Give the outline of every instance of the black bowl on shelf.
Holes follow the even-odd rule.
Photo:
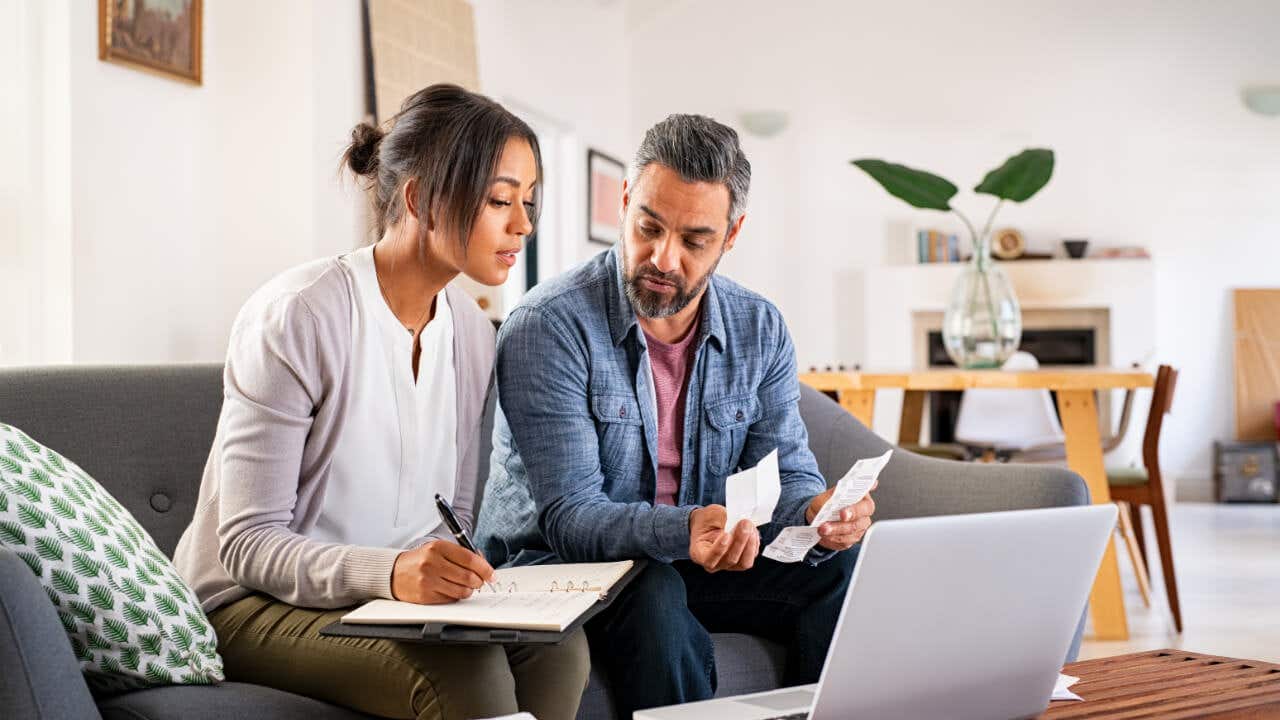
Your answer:
[[[1084,239],[1066,239],[1061,242],[1068,256],[1073,259],[1080,259],[1084,257],[1086,253],[1088,244],[1088,240]]]

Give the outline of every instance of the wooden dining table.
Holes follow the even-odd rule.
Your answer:
[[[1045,369],[1022,371],[942,369],[890,372],[859,371],[802,373],[799,380],[815,389],[834,395],[843,407],[870,429],[872,423],[877,392],[883,390],[903,390],[904,394],[898,444],[919,443],[926,393],[934,391],[961,391],[975,389],[1018,389],[1055,391],[1064,434],[1068,467],[1085,479],[1093,504],[1111,503],[1104,461],[1096,397],[1096,391],[1121,389],[1129,391],[1153,387],[1154,377],[1143,370],[1081,367],[1066,369]],[[1114,542],[1109,541],[1090,595],[1090,610],[1094,640],[1128,640],[1128,630]]]

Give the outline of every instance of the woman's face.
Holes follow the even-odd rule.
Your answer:
[[[473,225],[460,270],[474,280],[485,285],[496,286],[505,282],[527,235],[532,232],[531,218],[534,214],[534,189],[538,181],[536,160],[529,144],[524,138],[511,138],[506,142],[489,189],[489,194]]]

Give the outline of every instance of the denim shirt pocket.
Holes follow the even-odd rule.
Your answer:
[[[643,424],[637,399],[632,395],[612,393],[600,393],[591,396],[592,413],[598,426],[599,448],[599,462],[603,469],[626,472],[638,472],[643,461]]]
[[[708,469],[717,474],[726,475],[735,468],[744,444],[749,426],[759,418],[759,401],[753,394],[714,401],[706,405],[704,411],[707,424],[703,431],[702,445]]]

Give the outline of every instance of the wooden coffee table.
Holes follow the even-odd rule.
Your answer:
[[[1259,720],[1263,718],[1280,718],[1280,664],[1230,658],[1169,649],[1137,653],[1074,663],[1065,667],[1063,673],[1081,678],[1071,689],[1085,701],[1054,701],[1040,719],[1059,720],[1067,718],[1114,719],[1125,718],[1157,718],[1164,720],[1183,718],[1211,718],[1215,720]]]

